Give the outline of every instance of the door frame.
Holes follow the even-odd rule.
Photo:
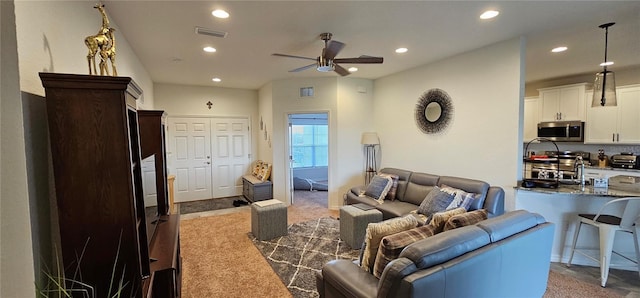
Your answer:
[[[182,115],[178,114],[174,115],[172,114],[167,116],[167,123],[170,118],[206,118],[210,120],[217,119],[247,119],[249,128],[248,135],[248,147],[250,148],[249,153],[249,169],[253,161],[254,156],[253,139],[253,126],[252,117],[249,115],[235,115],[231,116],[219,115]],[[171,157],[166,159],[172,163],[167,165],[168,173],[175,174],[175,167],[173,167],[173,157],[174,152],[167,152],[167,155],[171,154]],[[169,142],[170,141],[169,134],[169,129],[168,124],[165,128],[165,133],[167,137],[165,139],[165,147],[170,149]],[[211,192],[213,192],[213,166],[211,166],[210,169],[212,175],[211,178],[212,185],[211,186]],[[212,141],[210,140],[210,146]]]
[[[286,162],[287,168],[285,172],[285,191],[286,201],[289,205],[293,204],[293,191],[294,193],[293,184],[293,169],[291,159],[292,155],[291,148],[291,136],[289,128],[291,115],[302,114],[327,114],[328,136],[327,135],[328,149],[327,155],[328,160],[327,171],[328,180],[327,201],[327,208],[330,208],[330,196],[332,189],[331,176],[332,163],[331,165],[332,153],[332,137],[334,137],[332,133],[331,114],[330,110],[319,109],[321,110],[290,111],[285,113],[284,130],[286,133],[284,134],[285,140],[285,147],[284,158]]]

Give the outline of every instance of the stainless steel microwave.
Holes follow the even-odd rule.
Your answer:
[[[552,121],[550,122],[540,122],[537,127],[537,136],[540,138],[546,138],[553,141],[560,142],[584,142],[584,122],[578,121]]]

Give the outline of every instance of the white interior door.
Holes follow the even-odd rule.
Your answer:
[[[249,131],[249,126],[248,119],[218,118],[211,119],[212,127],[212,146],[213,196],[215,198],[242,195],[242,176],[248,173],[250,162]]]
[[[168,118],[169,130],[169,145],[174,173],[176,177],[174,188],[175,194],[175,201],[180,202],[207,199],[212,197],[211,178],[211,139],[210,118]]]

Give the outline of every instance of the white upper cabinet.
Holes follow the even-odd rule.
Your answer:
[[[632,86],[616,87],[617,102],[617,106],[609,107],[591,107],[592,90],[585,95],[589,99],[586,104],[587,114],[587,118],[585,126],[586,133],[585,138],[585,143],[602,144],[640,144],[640,85],[630,85]]]
[[[539,97],[526,97],[524,100],[524,124],[523,141],[528,142],[532,140],[537,137],[537,125],[539,121]]]
[[[539,105],[540,122],[553,121],[570,121],[574,120],[583,121],[585,120],[585,112],[584,114],[585,101],[586,83],[561,86],[556,87],[539,89],[539,95],[540,101]]]

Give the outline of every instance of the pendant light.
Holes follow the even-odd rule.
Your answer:
[[[592,107],[605,106],[616,106],[617,104],[615,86],[615,76],[613,72],[607,70],[607,66],[614,63],[607,61],[608,33],[608,28],[616,23],[612,22],[610,23],[603,24],[598,27],[605,29],[605,49],[604,62],[599,65],[603,66],[603,71],[596,74],[593,93]]]

